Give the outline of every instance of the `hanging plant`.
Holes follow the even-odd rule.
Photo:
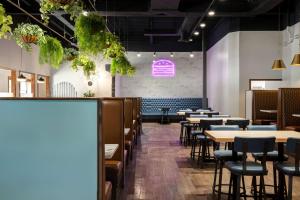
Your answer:
[[[106,47],[103,52],[104,57],[108,59],[109,58],[113,58],[120,57],[124,56],[125,50],[125,49],[119,41],[118,37],[113,34],[109,32],[107,32],[106,37]]]
[[[96,65],[95,65],[94,61],[90,60],[88,56],[84,55],[79,55],[73,60],[72,67],[75,71],[78,71],[79,68],[82,67],[84,74],[86,77],[90,77],[90,75],[95,74],[96,69]]]
[[[61,9],[63,10],[70,15],[70,19],[73,20],[81,14],[83,10],[82,2],[79,0],[41,0],[40,3],[40,7],[41,17],[43,21],[47,24],[49,23],[49,14]]]
[[[32,49],[31,44],[38,44],[40,45],[46,42],[44,34],[44,31],[37,25],[26,23],[21,23],[23,24],[19,24],[17,28],[15,28],[13,32],[14,39],[15,39],[17,44],[22,48],[24,48],[28,51],[31,51]]]
[[[113,58],[111,66],[111,71],[112,76],[115,76],[116,74],[132,76],[134,75],[136,70],[134,66],[132,66],[125,56],[123,56],[119,57]]]
[[[7,33],[11,33],[11,29],[10,25],[14,24],[13,23],[12,18],[10,15],[7,15],[5,10],[2,4],[0,2],[0,39],[5,38],[3,39],[7,39],[8,37]]]
[[[46,36],[46,42],[39,45],[40,46],[39,59],[40,64],[48,63],[50,65],[54,68],[57,69],[61,66],[60,65],[62,62],[64,54],[64,51],[61,42],[55,38],[48,36]]]
[[[81,14],[76,20],[75,25],[75,37],[77,38],[79,50],[86,53],[96,55],[102,52],[106,45],[106,41],[105,32],[106,28],[104,19],[100,15],[94,14],[90,14],[86,16],[85,16]]]
[[[64,60],[72,61],[73,60],[78,56],[78,51],[76,49],[72,48],[64,48]]]

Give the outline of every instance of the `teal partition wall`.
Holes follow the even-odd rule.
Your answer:
[[[0,200],[97,200],[97,159],[98,109],[96,100],[0,100]]]

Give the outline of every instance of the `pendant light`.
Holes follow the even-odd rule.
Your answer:
[[[21,72],[17,79],[18,82],[25,82],[26,80],[26,78]]]
[[[40,76],[37,81],[37,83],[41,84],[45,83],[45,79],[41,76]]]
[[[275,59],[272,66],[272,70],[279,70],[277,71],[285,70],[286,68],[286,67],[283,60],[281,59]],[[280,16],[281,18],[280,13],[280,7],[279,5],[278,21],[278,34],[280,34]],[[279,50],[279,56],[277,57],[280,57],[280,53],[281,54]],[[278,39],[280,42],[280,37]],[[281,45],[278,46],[281,48]]]
[[[297,53],[294,57],[292,61],[291,66],[293,66],[300,67],[300,53]]]

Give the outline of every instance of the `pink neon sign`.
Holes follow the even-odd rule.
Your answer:
[[[174,77],[175,75],[175,63],[169,60],[165,59],[161,59],[157,60],[154,60],[152,66],[152,76],[155,77]]]

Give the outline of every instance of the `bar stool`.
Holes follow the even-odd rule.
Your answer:
[[[218,150],[215,150],[214,153],[215,158],[216,162],[214,174],[213,187],[212,186],[213,194],[213,198],[215,195],[216,190],[218,195],[218,198],[216,199],[220,200],[221,199],[222,189],[222,179],[224,164],[227,161],[232,161],[233,159],[232,153],[233,154],[232,150],[220,150],[220,145],[218,145]],[[238,125],[211,125],[210,128],[210,130],[219,131],[225,130],[232,131],[239,131],[240,129]],[[218,171],[218,166],[219,168],[219,175],[218,184],[216,184],[216,182]],[[245,186],[244,179],[242,179],[244,192],[245,194]],[[241,160],[242,156],[241,152],[240,154],[239,152],[238,159]],[[218,187],[217,191],[216,189],[216,187]]]
[[[180,133],[180,137],[179,138],[180,144],[182,144],[184,140],[184,134],[183,136],[184,130],[184,126],[187,122],[188,124],[188,121],[181,121],[179,122],[181,126]]]
[[[288,177],[288,185],[287,200],[292,200],[292,195],[293,181],[293,177],[296,176],[300,176],[300,169],[299,165],[300,157],[299,151],[300,153],[300,139],[298,138],[288,138],[286,148],[287,152],[295,156],[294,159],[294,164],[282,162],[278,162],[275,166],[278,171],[284,175],[287,175]]]

